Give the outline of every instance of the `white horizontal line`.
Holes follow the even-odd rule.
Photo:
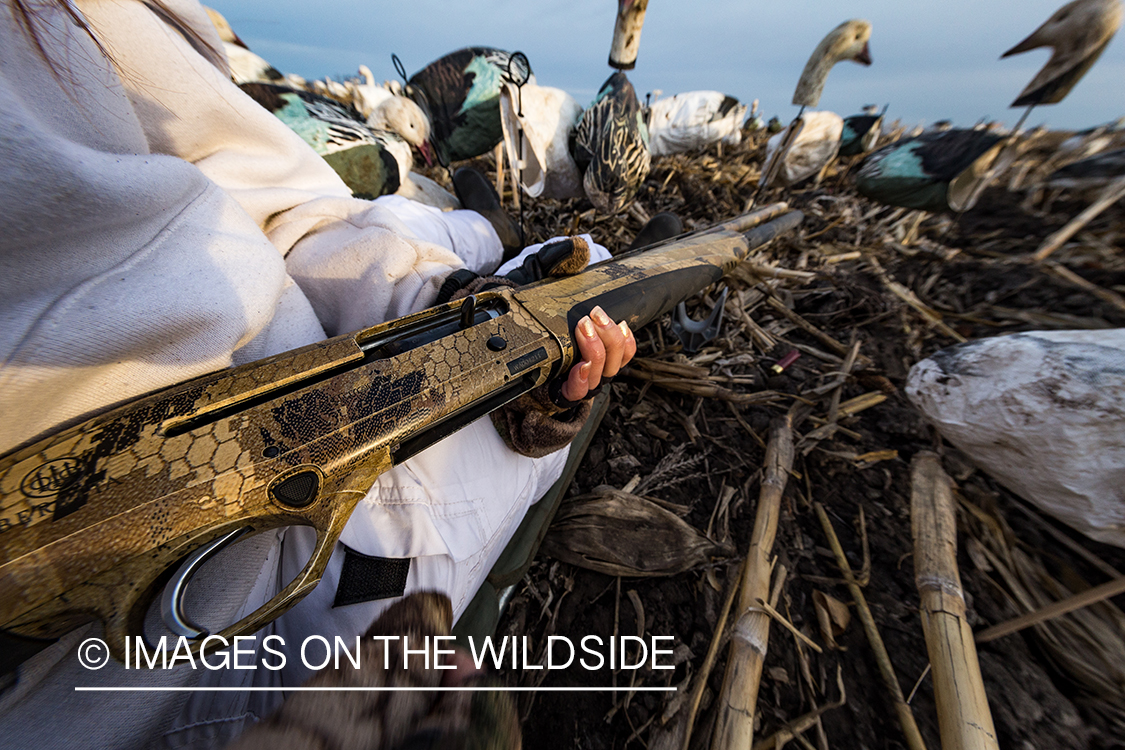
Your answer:
[[[677,688],[673,687],[532,687],[370,687],[249,687],[245,688],[233,687],[89,687],[75,686],[75,692],[675,692]]]

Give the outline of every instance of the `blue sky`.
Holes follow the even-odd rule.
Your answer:
[[[795,84],[812,49],[829,30],[847,18],[865,18],[873,23],[871,68],[842,62],[831,73],[819,107],[848,115],[866,103],[890,104],[889,117],[912,123],[948,118],[964,126],[986,117],[1014,124],[1020,113],[1007,107],[1049,57],[1049,50],[1038,50],[1000,61],[999,56],[1026,36],[1062,4],[1057,0],[946,0],[922,3],[915,0],[741,0],[649,1],[637,66],[629,75],[640,95],[657,88],[668,94],[699,89],[718,89],[746,101],[758,98],[764,114],[789,118],[797,112],[790,102]],[[247,44],[279,69],[312,78],[354,73],[361,62],[369,66],[378,80],[396,77],[389,56],[397,52],[410,74],[444,54],[464,46],[483,45],[526,52],[541,84],[566,89],[585,105],[612,70],[606,65],[617,7],[613,0],[476,0],[470,4],[420,0],[395,4],[356,0],[212,0]],[[1062,103],[1037,109],[1028,122],[1062,128],[1088,127],[1125,115],[1125,39],[1116,37],[1098,63]]]

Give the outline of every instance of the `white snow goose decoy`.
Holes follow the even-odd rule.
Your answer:
[[[738,99],[716,91],[692,91],[664,98],[657,98],[646,108],[651,156],[662,156],[685,152],[701,148],[717,143],[734,146],[741,142],[741,130],[749,107],[739,103]]]

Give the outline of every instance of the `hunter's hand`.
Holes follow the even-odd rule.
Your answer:
[[[620,369],[632,359],[637,349],[636,341],[626,321],[616,325],[600,307],[595,307],[589,316],[583,317],[576,326],[575,337],[578,349],[583,359],[571,368],[567,379],[561,388],[561,395],[571,401],[579,401],[585,398],[590,390],[598,387],[603,377],[608,378],[616,376]]]

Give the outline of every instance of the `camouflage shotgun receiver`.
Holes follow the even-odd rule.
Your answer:
[[[301,524],[317,529],[316,548],[304,569],[278,595],[244,618],[215,634],[227,639],[253,633],[285,612],[316,586],[352,510],[379,475],[479,417],[570,369],[575,359],[574,327],[595,306],[638,329],[727,274],[754,248],[799,225],[803,215],[777,203],[706,230],[604,262],[573,276],[545,280],[522,288],[496,290],[171,387],[51,435],[0,459],[0,671],[5,671],[80,624],[101,619],[110,651],[121,660],[128,636],[143,635],[145,613],[163,586],[163,615],[169,630],[192,638],[197,650],[207,633],[183,615],[180,598],[196,567],[241,535]]]

